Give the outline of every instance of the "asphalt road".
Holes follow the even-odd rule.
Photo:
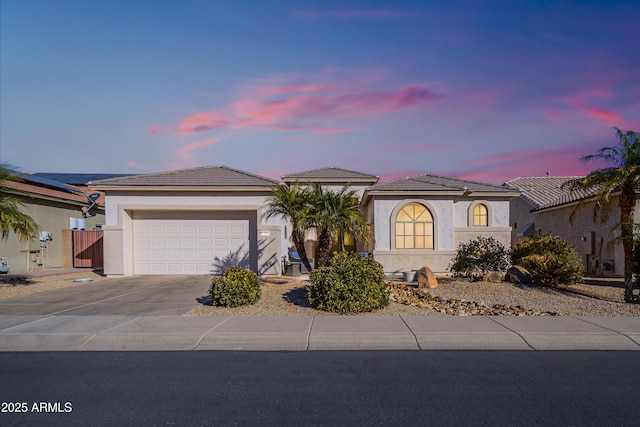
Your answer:
[[[637,372],[640,354],[632,352],[403,352],[208,352],[0,353],[0,425],[115,425],[119,426],[136,425],[359,425],[456,425],[625,426],[638,425],[640,384]],[[26,413],[15,413],[16,408],[26,408]]]
[[[44,315],[80,315],[84,316],[111,315],[181,315],[191,310],[199,305],[198,298],[206,297],[211,279],[207,276],[128,276],[126,277],[97,282],[5,299],[0,299],[0,313],[5,316]]]

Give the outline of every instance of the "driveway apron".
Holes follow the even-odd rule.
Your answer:
[[[12,298],[0,299],[0,316],[51,315],[181,315],[200,305],[198,299],[206,296],[210,283],[210,276],[130,276],[132,277],[116,278]]]

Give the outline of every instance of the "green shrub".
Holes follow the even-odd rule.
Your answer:
[[[456,254],[448,268],[452,272],[454,277],[462,277],[475,280],[481,279],[487,273],[491,271],[505,271],[509,266],[509,253],[503,244],[492,237],[485,237],[479,236],[476,239],[466,243],[459,243]]]
[[[225,270],[222,276],[214,277],[209,292],[212,298],[212,304],[219,306],[236,307],[241,305],[257,303],[261,296],[261,291],[259,278],[255,273],[238,266],[234,266]]]
[[[513,265],[520,265],[529,271],[533,282],[546,285],[566,284],[570,285],[581,281],[584,275],[584,266],[581,256],[574,247],[558,236],[548,235],[532,236],[513,245],[511,251],[511,257]]]
[[[339,313],[367,312],[384,307],[389,303],[389,291],[385,282],[385,276],[381,265],[372,259],[363,257],[355,253],[345,252],[336,252],[327,265],[311,272],[311,284],[307,286],[307,296],[312,306],[317,309]]]

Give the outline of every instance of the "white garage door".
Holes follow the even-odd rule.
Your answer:
[[[250,214],[238,213],[203,212],[133,212],[133,238],[134,274],[202,274],[219,273],[222,268],[232,264],[248,262],[250,222]]]

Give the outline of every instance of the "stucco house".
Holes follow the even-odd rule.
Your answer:
[[[510,241],[511,229],[509,222],[509,200],[519,195],[517,191],[508,188],[481,183],[426,174],[373,185],[365,190],[361,203],[367,219],[373,226],[373,237],[366,248],[388,273],[419,269],[425,265],[437,273],[445,273],[459,243],[468,241],[480,236],[491,236],[508,246]]]
[[[284,185],[274,180],[224,166],[217,166],[116,178],[92,182],[90,187],[106,193],[105,256],[105,273],[109,275],[154,274],[215,274],[232,265],[240,264],[261,274],[280,274],[283,259],[290,249],[288,224],[281,218],[264,218],[264,205],[273,185]],[[356,190],[367,219],[373,226],[373,237],[366,242],[357,242],[357,250],[372,254],[389,273],[421,268],[427,264],[434,272],[445,272],[458,243],[480,236],[492,236],[506,244],[510,242],[509,199],[520,194],[512,189],[469,181],[426,175],[378,184],[378,176],[337,168],[323,168],[286,175],[282,178],[285,185],[317,183],[327,188],[340,189],[347,183]],[[309,235],[307,244],[311,251],[314,245],[314,235]]]
[[[92,204],[80,190],[56,181],[33,175],[21,173],[15,173],[23,180],[19,182],[8,181],[4,184],[22,192],[18,196],[24,204],[21,210],[32,218],[39,225],[40,238],[25,243],[20,241],[15,233],[10,233],[7,239],[0,241],[0,256],[8,259],[9,269],[12,274],[20,274],[39,269],[72,267],[72,253],[71,232],[72,228],[92,230],[104,223],[104,207],[98,203],[91,208],[91,216],[86,217],[84,213]]]
[[[511,200],[512,243],[535,233],[558,235],[571,244],[582,254],[587,274],[599,276],[622,276],[624,261],[622,245],[608,245],[616,237],[613,228],[619,220],[618,197],[615,193],[612,197],[612,207],[609,221],[603,224],[598,220],[594,222],[593,214],[595,202],[590,200],[595,193],[583,191],[571,191],[561,188],[565,182],[580,177],[570,176],[548,176],[544,177],[520,177],[506,182],[504,186],[521,192],[521,196]],[[577,213],[572,224],[569,219],[577,204],[582,201],[587,202]],[[640,202],[636,207],[634,222],[640,222]]]
[[[240,265],[262,274],[280,274],[281,254],[286,253],[283,221],[277,218],[263,219],[263,207],[273,185],[278,185],[278,181],[223,166],[216,166],[115,178],[90,182],[90,187],[106,193],[106,223],[104,227],[105,275],[157,274],[205,274],[218,273],[233,265]]]

